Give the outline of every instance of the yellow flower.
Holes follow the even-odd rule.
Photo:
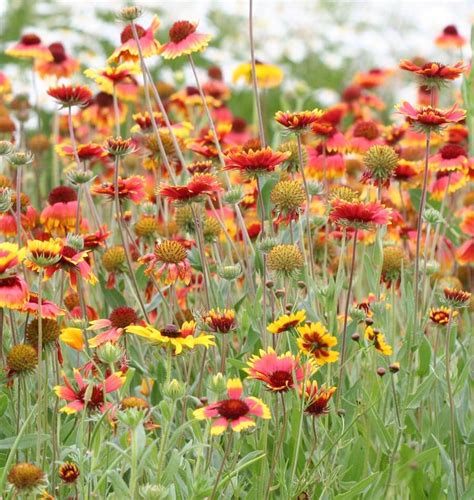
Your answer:
[[[86,77],[93,79],[98,86],[100,90],[109,94],[113,94],[113,86],[130,78],[131,75],[136,75],[140,73],[140,66],[135,62],[131,61],[127,61],[114,67],[112,65],[102,69],[86,69],[84,73]]]
[[[76,350],[83,351],[85,343],[83,334],[81,328],[69,327],[61,330],[61,335],[60,333],[59,339],[70,347]]]
[[[52,239],[52,238],[47,241],[37,240],[29,240],[27,243],[27,256],[25,259],[25,264],[27,268],[36,271],[40,271],[42,268],[53,265],[59,261],[61,257],[61,251],[64,245],[61,239]]]
[[[299,325],[305,321],[306,317],[306,313],[303,309],[295,313],[287,314],[280,316],[277,320],[272,323],[268,325],[267,330],[272,333],[275,334],[281,333],[289,330]]]
[[[393,354],[393,350],[391,346],[386,342],[385,337],[382,333],[377,330],[374,330],[371,326],[367,326],[365,330],[365,336],[368,340],[372,342],[376,350],[385,356],[389,356]]]
[[[166,327],[161,331],[158,330],[149,325],[145,327],[141,326],[133,325],[126,328],[127,332],[143,337],[153,344],[161,345],[174,348],[175,354],[180,354],[183,350],[183,346],[192,349],[195,344],[195,340],[191,334],[183,338],[179,329],[175,327],[171,328],[170,326]]]
[[[317,364],[322,365],[326,363],[331,363],[337,361],[339,357],[339,352],[330,350],[330,348],[336,345],[337,341],[336,337],[330,335],[322,323],[318,322],[298,327],[299,338],[297,340],[297,345],[301,352],[309,356],[314,357]]]
[[[256,62],[255,68],[258,85],[262,88],[270,88],[279,86],[281,84],[284,75],[282,70],[278,66]],[[246,83],[250,85],[252,82],[252,67],[250,63],[245,63],[238,66],[234,71],[232,79],[233,83],[235,83],[241,79],[244,79]]]

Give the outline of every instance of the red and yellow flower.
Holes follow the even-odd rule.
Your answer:
[[[95,348],[108,342],[117,342],[125,332],[125,329],[129,326],[137,324],[139,322],[138,317],[134,309],[126,306],[115,308],[107,319],[101,319],[90,321],[91,326],[86,329],[90,331],[104,330],[103,332],[88,340],[89,347]]]
[[[331,348],[338,344],[336,337],[330,335],[322,323],[318,322],[316,323],[312,323],[297,327],[298,334],[297,343],[299,350],[304,354],[314,359],[318,365],[322,365],[328,363],[336,362],[339,357],[339,352],[331,350]]]
[[[7,55],[18,58],[48,61],[52,61],[53,56],[49,49],[42,42],[40,37],[31,33],[23,35],[18,42],[7,48],[5,51]]]
[[[316,381],[310,381],[308,380],[304,388],[304,392],[300,387],[300,391],[304,396],[306,405],[304,411],[314,417],[319,417],[328,413],[329,411],[328,405],[330,400],[336,389],[336,387],[324,387],[326,386],[319,387]]]
[[[160,53],[166,59],[174,59],[183,55],[187,55],[204,50],[208,45],[212,35],[196,33],[197,23],[193,23],[185,20],[175,22],[169,30],[169,41],[162,46]]]
[[[248,397],[242,398],[243,390],[242,382],[238,378],[227,380],[227,387],[228,399],[223,400],[198,409],[193,412],[194,417],[199,420],[212,419],[211,430],[211,435],[219,435],[225,432],[229,425],[234,432],[240,432],[257,425],[251,417],[256,417],[266,419],[271,419],[271,414],[268,406],[259,399],[254,397]]]
[[[237,170],[250,176],[260,175],[274,171],[276,167],[288,159],[291,153],[287,152],[275,152],[269,147],[262,149],[255,149],[242,150],[228,153],[225,158],[226,170]]]
[[[80,65],[78,60],[68,56],[62,43],[56,42],[47,46],[52,56],[52,60],[42,60],[36,62],[35,69],[37,71],[41,78],[45,78],[53,76],[57,78],[69,78],[79,69]]]
[[[303,309],[294,313],[286,314],[282,315],[276,320],[268,325],[267,328],[268,331],[274,334],[282,333],[290,330],[295,328],[305,321],[306,317],[306,313]]]

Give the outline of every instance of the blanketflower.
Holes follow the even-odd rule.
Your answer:
[[[446,193],[451,194],[456,192],[465,186],[469,180],[466,174],[466,170],[462,170],[460,171],[443,171],[437,172],[434,180],[429,187],[431,198],[438,201],[442,200]]]
[[[81,107],[86,106],[92,98],[92,91],[87,86],[79,85],[62,85],[48,88],[47,93],[56,100],[57,103],[64,107],[80,106]]]
[[[186,284],[190,283],[192,272],[191,266],[187,257],[187,252],[185,248],[180,242],[172,240],[166,240],[160,243],[156,243],[154,249],[153,253],[147,254],[140,258],[139,262],[144,263],[148,265],[145,274],[155,273],[157,277],[163,279],[165,284],[171,284],[180,279]]]
[[[366,89],[372,89],[380,86],[384,84],[386,80],[393,72],[393,71],[389,69],[373,68],[366,72],[360,72],[355,75],[354,79],[354,83]]]
[[[174,59],[183,55],[187,55],[204,50],[207,47],[212,35],[196,33],[197,23],[193,23],[185,20],[175,22],[169,30],[169,41],[163,45],[160,52],[165,59]]]
[[[120,371],[110,374],[103,382],[95,383],[84,380],[78,369],[74,369],[74,377],[77,387],[75,389],[68,378],[63,374],[64,386],[58,386],[54,387],[54,392],[59,398],[68,401],[67,405],[59,410],[67,414],[73,414],[83,410],[104,412],[112,405],[105,400],[107,394],[117,391],[125,383],[125,378]]]
[[[0,245],[0,275],[6,274],[5,273],[15,267],[20,263],[21,263],[25,256],[25,249],[19,249],[17,244],[6,242],[2,242]]]
[[[49,45],[48,48],[52,56],[52,60],[48,61],[45,60],[37,61],[34,68],[43,79],[48,77],[55,76],[57,79],[62,78],[70,78],[80,67],[79,61],[68,56],[62,43],[58,42]]]
[[[203,345],[207,348],[214,345],[213,337],[207,335],[195,337],[192,334],[190,335],[186,328],[182,330],[172,325],[167,325],[159,331],[150,325],[140,326],[133,325],[126,328],[126,332],[134,334],[143,337],[151,343],[168,348],[173,349],[175,355],[178,355],[182,353],[184,348],[188,349],[192,349],[197,345]]]
[[[40,221],[52,235],[57,236],[64,237],[67,233],[74,232],[76,226],[77,206],[77,193],[73,188],[66,186],[59,186],[52,189],[48,197],[48,205],[43,210],[40,217]]]
[[[262,175],[263,174],[273,172],[277,166],[289,158],[291,153],[274,152],[270,147],[262,149],[256,149],[242,150],[228,153],[225,158],[226,170],[238,170],[250,176]]]
[[[443,306],[436,308],[431,308],[429,315],[430,320],[434,323],[438,325],[446,325],[449,321],[450,315],[454,318],[459,313],[456,311],[452,311],[450,308]]]
[[[371,326],[367,326],[365,330],[365,336],[368,340],[372,342],[376,350],[382,354],[386,356],[392,355],[393,351],[392,347],[386,342],[385,337],[381,332],[375,329]]]
[[[300,132],[307,129],[318,120],[318,118],[322,115],[322,111],[318,109],[313,109],[312,111],[292,112],[288,112],[278,111],[275,115],[275,120],[281,125],[290,131],[296,132]]]
[[[452,66],[450,66],[434,62],[430,62],[420,65],[408,60],[402,60],[398,66],[402,69],[411,72],[423,79],[423,85],[428,86],[441,86],[445,81],[454,80],[461,76],[466,69],[466,65],[462,62],[458,62]]]
[[[118,179],[119,200],[129,199],[135,203],[140,203],[146,197],[145,184],[145,178],[142,176],[134,175],[129,177],[123,178],[119,176]],[[115,187],[113,183],[105,182],[104,183],[92,186],[90,191],[94,194],[100,194],[108,196],[112,200],[114,199]]]
[[[78,119],[84,121],[99,130],[104,129],[103,132],[106,136],[112,128],[115,122],[115,115],[113,95],[106,92],[100,91],[91,99],[89,103],[81,112]],[[124,104],[123,99],[117,102],[119,123],[124,123],[127,113],[128,107]]]
[[[105,157],[107,153],[100,144],[92,143],[88,143],[86,144],[78,144],[76,147],[78,157],[82,162]],[[74,150],[71,144],[66,143],[62,143],[55,146],[55,151],[60,157],[75,158]]]
[[[65,314],[65,310],[61,309],[58,305],[42,297],[41,304],[41,318],[54,319]],[[30,291],[27,301],[24,305],[22,310],[30,314],[37,316],[39,315],[39,305],[38,294]]]
[[[261,349],[258,355],[253,355],[246,364],[250,367],[244,369],[250,378],[264,382],[267,389],[276,392],[285,392],[290,389],[294,388],[302,381],[310,376],[315,370],[315,366],[310,361],[300,365],[300,360],[289,351],[279,356],[270,346],[267,351]]]
[[[329,412],[328,405],[329,401],[336,390],[336,387],[324,387],[326,386],[318,387],[317,381],[310,381],[308,380],[304,388],[300,387],[300,393],[302,393],[305,399],[306,406],[304,411],[314,417],[318,417],[326,414]]]
[[[370,147],[383,144],[383,140],[381,136],[381,130],[379,124],[372,120],[359,120],[355,124],[349,132],[349,136],[347,140],[346,146],[349,151],[360,153],[366,152]]]
[[[281,315],[278,319],[271,323],[267,326],[267,330],[272,333],[276,334],[291,330],[305,321],[306,317],[306,311],[301,310],[294,313]]]
[[[67,345],[72,348],[78,351],[82,351],[85,346],[85,342],[82,330],[80,328],[72,327],[62,328],[59,339]]]
[[[214,419],[211,425],[211,435],[219,435],[225,432],[229,425],[234,432],[238,432],[256,426],[255,421],[249,417],[253,416],[265,419],[271,419],[271,414],[268,406],[259,399],[254,397],[248,397],[242,398],[243,389],[242,382],[237,378],[227,380],[227,387],[228,399],[223,400],[198,409],[193,412],[193,416],[199,420],[210,419]]]
[[[182,203],[204,201],[206,196],[214,196],[223,191],[222,187],[217,179],[214,175],[206,173],[202,174],[197,173],[191,178],[185,186],[176,186],[166,185],[161,188],[160,195],[166,197],[175,202]]]
[[[381,204],[376,202],[345,201],[340,199],[336,199],[331,202],[331,208],[329,216],[329,220],[341,226],[356,229],[369,229],[376,225],[384,225],[389,223],[390,217],[390,211]]]
[[[464,110],[458,109],[455,104],[451,109],[443,110],[427,106],[414,107],[405,100],[401,105],[397,107],[398,111],[405,116],[410,124],[416,128],[426,132],[431,131],[438,133],[448,124],[455,123],[465,119],[466,114]]]
[[[431,170],[436,171],[450,172],[464,169],[468,164],[467,152],[463,147],[457,144],[447,144],[439,149],[438,153],[429,158],[429,166]]]
[[[139,61],[139,54],[138,45],[134,38],[131,24],[128,24],[123,30],[120,37],[122,45],[116,49],[108,59],[109,62],[130,61]],[[159,42],[154,37],[155,33],[158,29],[160,25],[159,19],[154,15],[150,25],[147,29],[135,23],[135,26],[139,41],[141,51],[144,58],[159,54],[161,46]]]
[[[25,258],[25,266],[30,269],[37,272],[46,266],[50,266],[58,262],[61,257],[61,251],[64,245],[61,239],[51,239],[45,241],[39,240],[28,240],[27,245],[27,254]]]
[[[284,74],[281,68],[275,65],[263,63],[259,61],[255,61],[255,70],[257,82],[260,88],[271,88],[279,86],[283,80]],[[232,78],[233,84],[242,79],[249,85],[252,85],[252,67],[251,63],[242,63],[234,70]]]
[[[88,340],[89,347],[95,348],[108,342],[115,342],[121,338],[127,327],[138,323],[138,317],[134,309],[126,306],[116,308],[112,311],[108,319],[101,319],[90,321],[91,326],[88,327],[87,330],[94,331],[103,329],[105,331]]]
[[[322,323],[318,322],[304,325],[297,328],[299,336],[297,339],[297,344],[300,351],[304,354],[313,358],[320,365],[337,361],[339,357],[339,352],[330,349],[338,343],[336,337],[330,335]]]
[[[236,328],[237,324],[235,317],[235,311],[231,309],[220,309],[218,308],[209,310],[202,318],[205,325],[209,330],[213,332],[222,334],[226,334],[232,331]]]
[[[0,278],[0,308],[4,308],[16,310],[20,310],[24,307],[29,295],[28,285],[22,277],[18,275],[14,275]]]
[[[435,44],[439,47],[446,49],[458,49],[464,46],[466,42],[466,39],[460,35],[455,25],[449,25],[444,28],[442,33],[435,38]]]
[[[37,35],[29,33],[22,36],[19,41],[6,49],[5,53],[10,56],[18,58],[34,59],[37,60],[50,61],[54,58],[49,49],[45,46]]]
[[[114,88],[119,84],[128,81],[133,81],[132,77],[140,73],[140,67],[135,61],[128,61],[116,66],[110,66],[100,69],[93,69],[89,68],[84,71],[85,76],[92,79],[98,85],[100,90],[109,94],[113,94]]]

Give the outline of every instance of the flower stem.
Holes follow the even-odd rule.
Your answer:
[[[217,490],[220,482],[225,465],[226,462],[229,456],[232,445],[233,437],[233,436],[232,432],[229,436],[227,444],[221,464],[217,475],[216,478],[213,489],[210,496],[210,500],[214,500],[216,497]]]
[[[358,230],[357,227],[354,232],[351,265],[349,281],[349,286],[348,288],[345,306],[344,317],[341,351],[338,390],[338,394],[336,406],[338,407],[343,393],[343,380],[345,365],[346,345],[347,341],[346,337],[347,331],[347,327],[352,288],[354,271],[355,267]]]

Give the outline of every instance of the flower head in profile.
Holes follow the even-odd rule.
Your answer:
[[[136,175],[123,178],[119,176],[118,181],[119,200],[123,200],[127,199],[139,204],[146,196],[145,187],[145,181],[144,177]],[[114,198],[115,190],[114,184],[109,182],[105,182],[91,187],[91,193],[98,195],[106,195],[111,200]]]
[[[443,110],[427,106],[414,107],[406,101],[397,108],[400,113],[404,115],[410,124],[416,129],[425,132],[430,132],[438,133],[447,125],[458,122],[465,119],[466,113],[464,110],[458,109],[455,104],[451,109]]]
[[[384,334],[383,334],[378,330],[369,325],[365,330],[365,337],[371,342],[372,342],[376,350],[382,354],[386,356],[392,355],[393,351],[392,347],[386,342]]]
[[[281,125],[290,132],[298,133],[308,129],[319,119],[322,114],[322,110],[314,109],[312,111],[292,112],[288,112],[278,111],[275,115],[275,121]]]
[[[0,277],[0,308],[3,308],[15,310],[22,310],[28,300],[29,294],[28,285],[22,276],[18,275],[11,275],[4,277]]]
[[[61,258],[61,252],[63,247],[63,243],[61,239],[50,239],[45,241],[39,240],[28,240],[27,245],[27,254],[25,260],[26,267],[35,271],[38,271],[43,268],[56,264]]]
[[[136,23],[134,25],[139,43],[138,45],[133,32],[132,24],[128,24],[122,31],[120,36],[121,44],[112,54],[107,61],[116,63],[123,61],[133,61],[135,62],[139,60],[139,47],[144,58],[150,57],[159,53],[161,46],[154,36],[160,25],[159,19],[154,16],[150,25],[147,29]]]
[[[57,78],[69,78],[78,70],[80,65],[78,60],[71,57],[67,54],[63,44],[59,42],[56,42],[49,45],[48,48],[52,56],[52,60],[42,60],[36,61],[35,69],[42,79],[54,76]]]
[[[75,231],[78,204],[77,199],[77,192],[69,186],[57,186],[51,190],[48,196],[48,204],[41,213],[40,217],[40,221],[52,235],[62,237],[71,232]]]
[[[259,61],[255,61],[255,70],[257,82],[260,88],[272,88],[277,87],[282,83],[284,76],[283,70],[277,66]],[[242,79],[250,86],[252,83],[252,67],[251,63],[242,63],[234,70],[232,78],[233,83],[235,83]]]
[[[274,334],[282,333],[290,330],[298,326],[305,321],[306,317],[306,313],[303,309],[294,313],[285,314],[281,316],[267,326],[268,331]]]
[[[165,197],[179,204],[204,201],[207,196],[214,196],[223,191],[223,189],[216,177],[212,174],[208,173],[197,173],[190,179],[186,185],[178,186],[165,185],[160,190],[160,195]]]
[[[62,107],[66,108],[74,106],[85,107],[91,100],[93,95],[89,87],[81,85],[60,85],[53,87],[48,87],[47,93]]]
[[[72,484],[76,482],[80,475],[79,467],[75,463],[71,462],[65,462],[59,467],[58,474],[59,478],[66,484]]]
[[[125,139],[119,136],[117,137],[108,137],[105,142],[103,147],[109,154],[116,157],[120,157],[125,156],[131,153],[135,152],[135,146],[131,138]]]
[[[40,37],[33,33],[29,33],[23,35],[18,42],[9,47],[5,51],[5,53],[10,56],[21,59],[33,59],[37,61],[52,61],[53,56],[48,47],[43,44]]]
[[[461,76],[466,69],[466,65],[462,62],[458,62],[452,66],[434,62],[428,62],[420,65],[408,60],[402,60],[399,65],[401,69],[408,71],[418,76],[422,81],[422,85],[429,87],[439,87],[443,85],[448,81],[454,80]]]
[[[289,152],[275,152],[269,147],[262,149],[255,149],[242,150],[228,153],[225,158],[226,170],[237,170],[251,177],[270,173],[274,171],[276,167],[289,158],[290,154]]]
[[[112,404],[106,401],[106,395],[116,391],[124,384],[125,378],[120,371],[111,374],[102,381],[96,382],[90,382],[84,379],[79,370],[74,369],[74,373],[75,387],[67,377],[63,374],[64,385],[54,387],[54,391],[58,398],[66,400],[68,403],[59,410],[67,414],[73,414],[85,410],[92,412],[101,411],[103,414]]]
[[[7,477],[8,482],[15,488],[17,496],[28,496],[32,495],[36,497],[46,485],[46,480],[45,475],[39,467],[33,464],[24,462],[15,464],[10,470]]]
[[[231,309],[222,309],[216,308],[208,311],[202,318],[205,328],[213,332],[222,334],[226,334],[235,330],[237,326],[237,322],[235,316],[235,311]]]
[[[196,32],[197,27],[197,23],[193,23],[185,20],[174,22],[169,31],[169,41],[162,46],[161,51],[161,55],[166,59],[174,59],[183,55],[187,55],[204,50],[207,46],[211,38],[211,36],[207,34],[201,34]]]
[[[41,302],[41,317],[48,319],[54,319],[65,314],[65,311],[58,306],[57,304],[42,297]],[[23,311],[35,316],[39,316],[39,299],[38,294],[30,291],[28,298],[23,307]]]
[[[164,240],[163,242],[155,243],[154,252],[143,256],[139,261],[148,265],[145,274],[155,273],[158,279],[162,279],[165,284],[170,284],[175,283],[178,279],[183,280],[185,284],[189,284],[192,272],[190,263],[187,257],[187,253],[186,249],[180,242],[173,240]]]
[[[113,93],[115,87],[121,83],[133,81],[133,76],[140,74],[140,67],[135,61],[128,61],[120,64],[99,69],[87,69],[83,72],[87,77],[92,79],[98,86],[100,90],[109,94]]]
[[[466,44],[466,39],[460,35],[455,25],[447,25],[443,30],[441,34],[437,36],[435,40],[435,44],[439,47],[446,49],[458,49],[462,47]]]
[[[295,356],[289,351],[279,356],[270,346],[267,350],[260,350],[259,355],[253,355],[247,363],[248,367],[244,369],[249,378],[262,381],[267,389],[274,392],[284,392],[296,387],[304,378],[308,378],[315,370],[315,366],[312,361],[301,364],[299,358]]]
[[[211,425],[211,435],[219,435],[225,432],[229,426],[235,432],[240,432],[257,425],[253,417],[268,419],[272,418],[268,406],[259,399],[254,397],[242,397],[243,391],[243,386],[239,378],[227,380],[227,390],[228,398],[198,409],[193,412],[194,417],[199,420],[211,419],[213,421]]]
[[[103,331],[88,341],[90,347],[95,348],[108,342],[117,342],[125,332],[125,329],[129,326],[137,324],[139,322],[137,314],[133,308],[127,306],[123,306],[114,309],[107,319],[100,319],[91,321],[88,330],[91,331],[103,330]]]
[[[341,226],[356,229],[370,229],[377,225],[383,225],[388,224],[390,217],[390,211],[381,204],[377,202],[367,202],[355,201],[351,202],[338,199],[331,201],[331,207],[329,220]]]
[[[318,322],[314,323],[306,324],[297,328],[298,333],[297,344],[300,351],[304,354],[312,358],[320,365],[337,361],[339,357],[339,352],[331,350],[337,343],[336,337],[330,335],[322,323]]]
[[[329,412],[328,404],[332,396],[336,390],[336,387],[324,387],[326,386],[319,387],[316,381],[311,381],[307,380],[304,389],[300,387],[300,391],[303,395],[305,399],[305,412],[314,417],[321,417]]]
[[[463,308],[469,305],[471,297],[471,293],[460,289],[446,287],[443,292],[443,302],[448,306],[455,308]]]

